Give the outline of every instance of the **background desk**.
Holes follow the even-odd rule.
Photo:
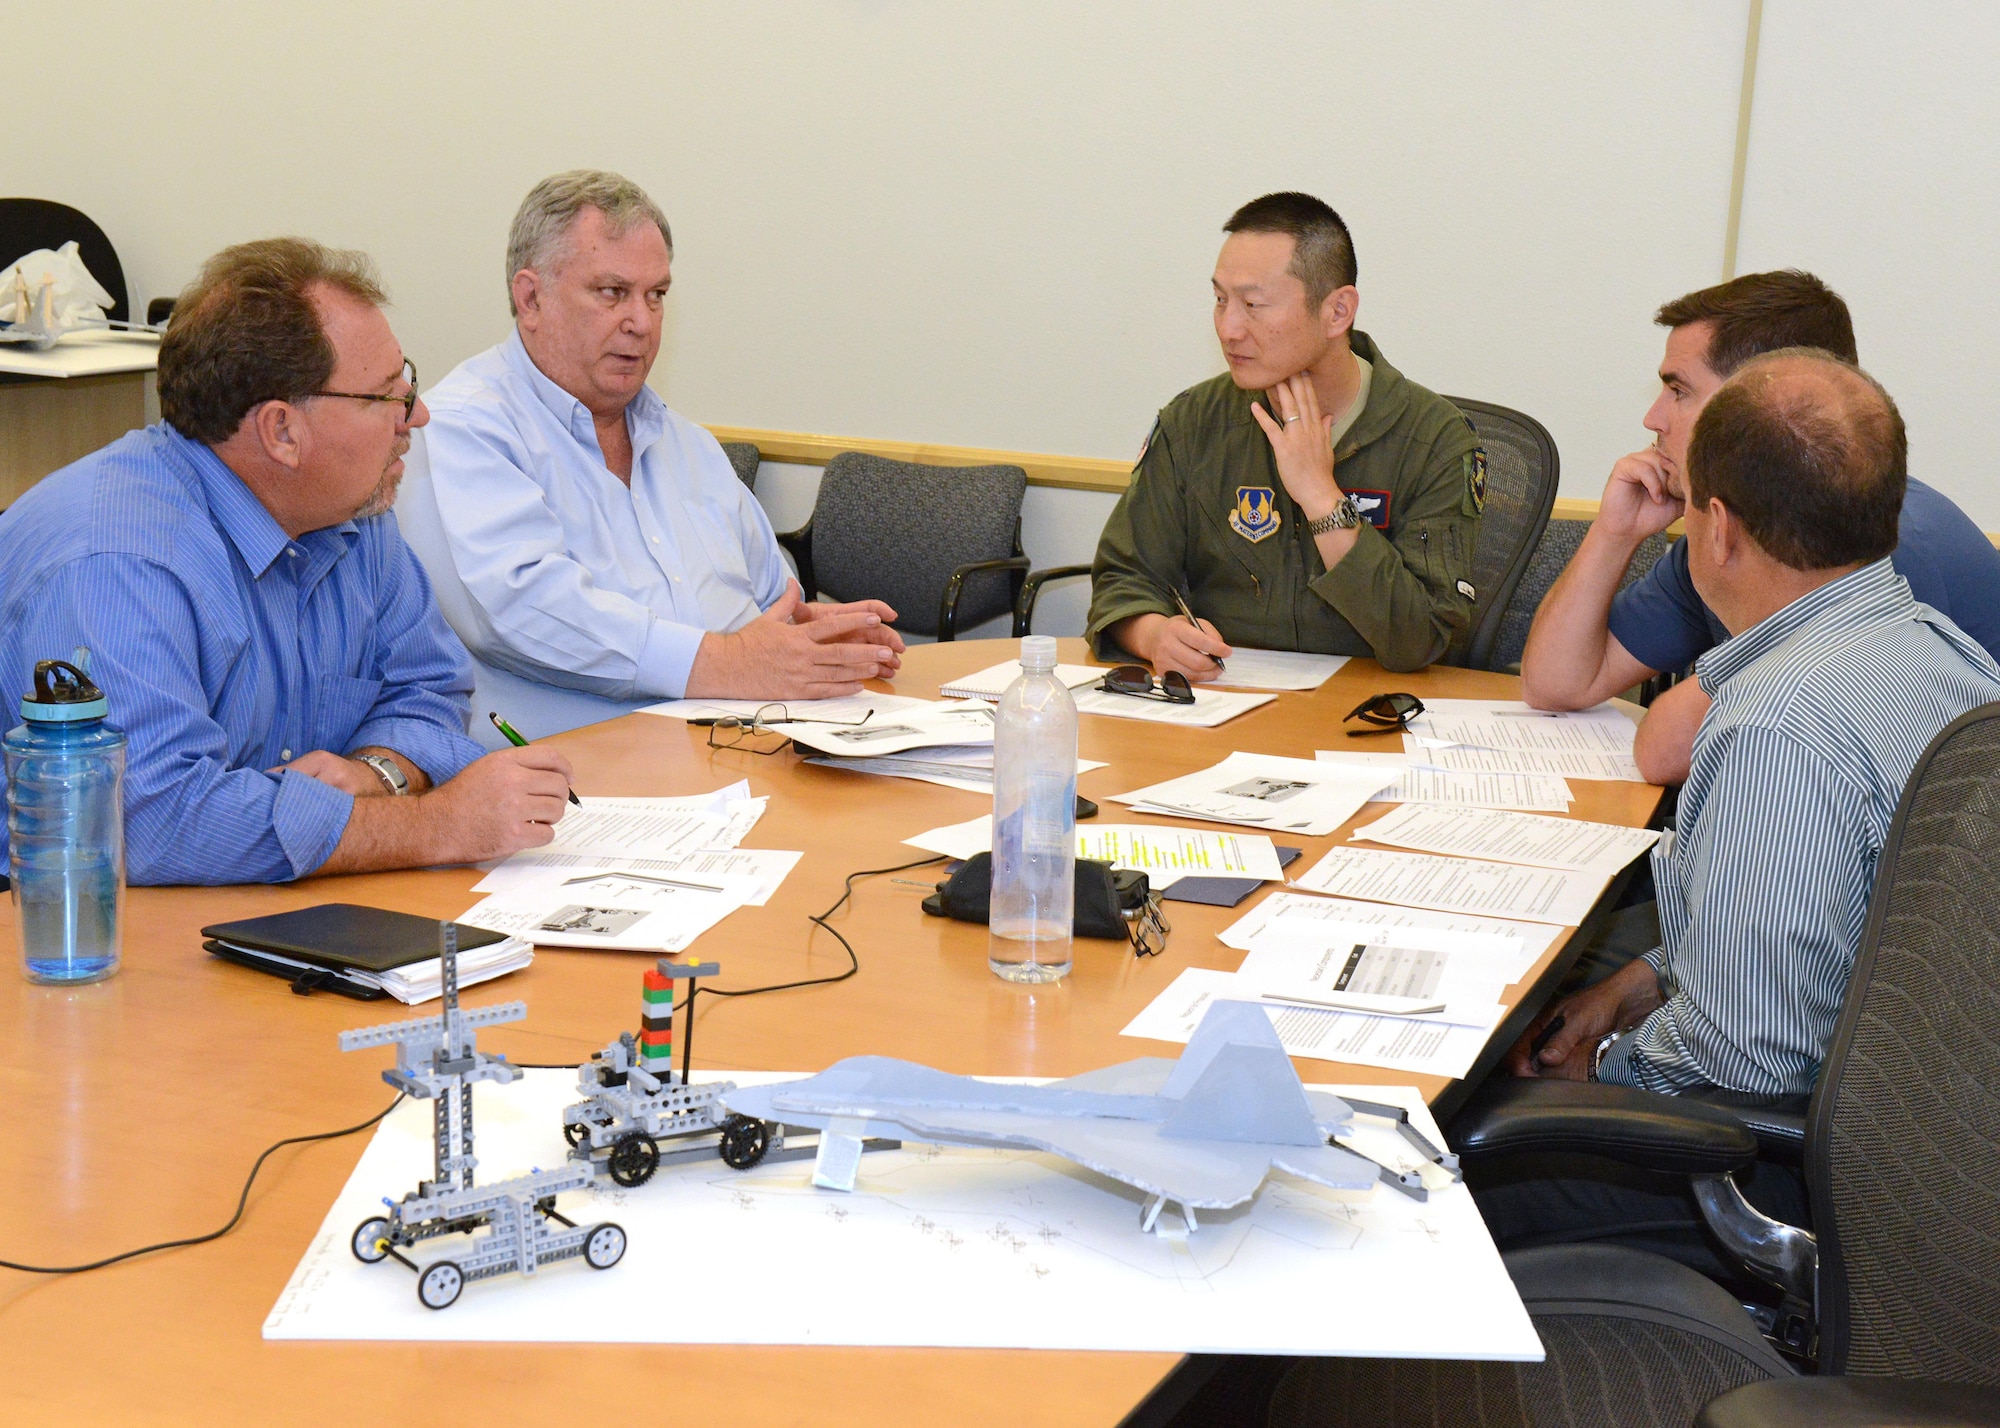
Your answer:
[[[1176,1366],[1176,1355],[765,1348],[264,1344],[260,1325],[361,1150],[360,1137],[274,1155],[238,1230],[221,1241],[67,1279],[0,1273],[0,1421],[225,1422],[523,1421],[534,1415],[664,1416],[691,1423],[1114,1424]],[[332,878],[273,888],[135,889],[129,896],[125,971],[106,984],[69,990],[38,987],[0,970],[0,1204],[0,1257],[65,1264],[218,1226],[258,1151],[281,1137],[353,1124],[387,1104],[378,1057],[340,1055],[337,1031],[396,1017],[397,1006],[289,995],[281,982],[203,956],[196,929],[210,922],[342,899],[450,918],[472,905],[472,869]],[[1074,974],[1054,988],[1014,988],[987,973],[984,929],[923,916],[924,887],[867,879],[836,923],[860,952],[861,975],[839,985],[701,1005],[698,1059],[707,1067],[813,1069],[862,1051],[903,1056],[964,1073],[1061,1075],[1177,1047],[1120,1038],[1117,1031],[1185,966],[1233,967],[1241,956],[1213,939],[1240,911],[1171,904],[1174,933],[1163,956],[1138,960],[1119,943],[1079,940]],[[846,955],[804,919],[834,902],[846,873],[921,858],[901,838],[981,811],[974,794],[802,766],[795,756],[707,750],[704,730],[636,714],[562,737],[582,797],[703,792],[743,777],[773,801],[749,842],[808,854],[767,907],[739,910],[695,945],[733,987],[839,971]],[[1317,745],[1395,746],[1393,739],[1345,740],[1338,717],[1372,692],[1512,698],[1513,679],[1452,669],[1396,676],[1356,660],[1314,695],[1287,695],[1212,732],[1101,718],[1082,721],[1082,755],[1111,762],[1080,785],[1113,819],[1125,816],[1106,796],[1209,765],[1234,747],[1309,758]],[[642,957],[544,950],[530,971],[469,991],[469,1005],[524,998],[529,1020],[482,1034],[482,1046],[526,1063],[577,1062],[631,1024]],[[918,696],[1006,654],[1011,641],[913,648],[895,690]],[[1636,785],[1576,782],[1575,816],[1638,825],[1651,814],[1659,791]],[[1410,1081],[1394,1072],[1302,1060],[1309,1080]],[[16,947],[11,906],[0,919],[9,961]],[[1303,840],[1310,866],[1336,838]]]
[[[159,341],[154,336],[95,333],[64,338],[45,352],[13,344],[0,344],[0,509],[4,509],[41,478],[146,423],[146,380],[157,364]]]

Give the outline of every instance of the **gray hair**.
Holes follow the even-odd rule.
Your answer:
[[[512,295],[512,276],[525,268],[545,272],[567,258],[572,227],[585,209],[595,208],[604,213],[612,236],[620,236],[646,220],[658,227],[671,258],[673,243],[668,221],[661,210],[639,186],[619,174],[603,170],[577,169],[552,175],[538,183],[523,200],[511,224],[506,258],[510,313],[516,312]]]

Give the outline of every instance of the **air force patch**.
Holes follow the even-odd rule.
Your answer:
[[[1354,501],[1357,512],[1364,521],[1380,530],[1387,530],[1390,524],[1392,491],[1358,488],[1346,488],[1346,494]]]
[[[1280,527],[1281,519],[1276,510],[1273,488],[1244,486],[1236,488],[1236,504],[1229,517],[1229,524],[1240,536],[1253,543],[1259,542],[1275,533]]]
[[[1483,512],[1487,490],[1487,461],[1486,454],[1481,446],[1465,457],[1467,491],[1473,514],[1477,515]]]

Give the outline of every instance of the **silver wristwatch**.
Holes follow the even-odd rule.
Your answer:
[[[1599,1081],[1599,1070],[1606,1055],[1624,1033],[1620,1031],[1614,1031],[1599,1039],[1594,1049],[1590,1062],[1588,1079],[1593,1082]]]
[[[382,780],[391,795],[402,796],[409,792],[408,780],[402,769],[393,760],[379,754],[363,753],[355,756],[356,760],[369,766]]]
[[[1339,530],[1353,529],[1361,523],[1360,512],[1352,497],[1344,494],[1339,501],[1327,515],[1307,523],[1305,528],[1309,535],[1316,536]]]

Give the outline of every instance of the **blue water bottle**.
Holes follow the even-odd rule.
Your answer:
[[[88,650],[78,649],[74,663],[47,659],[36,664],[33,692],[20,701],[23,724],[7,732],[3,742],[7,784],[10,875],[27,977],[34,982],[65,984],[102,980],[118,970],[121,951],[124,866],[122,789],[127,738],[104,724],[108,700],[87,675]]]

